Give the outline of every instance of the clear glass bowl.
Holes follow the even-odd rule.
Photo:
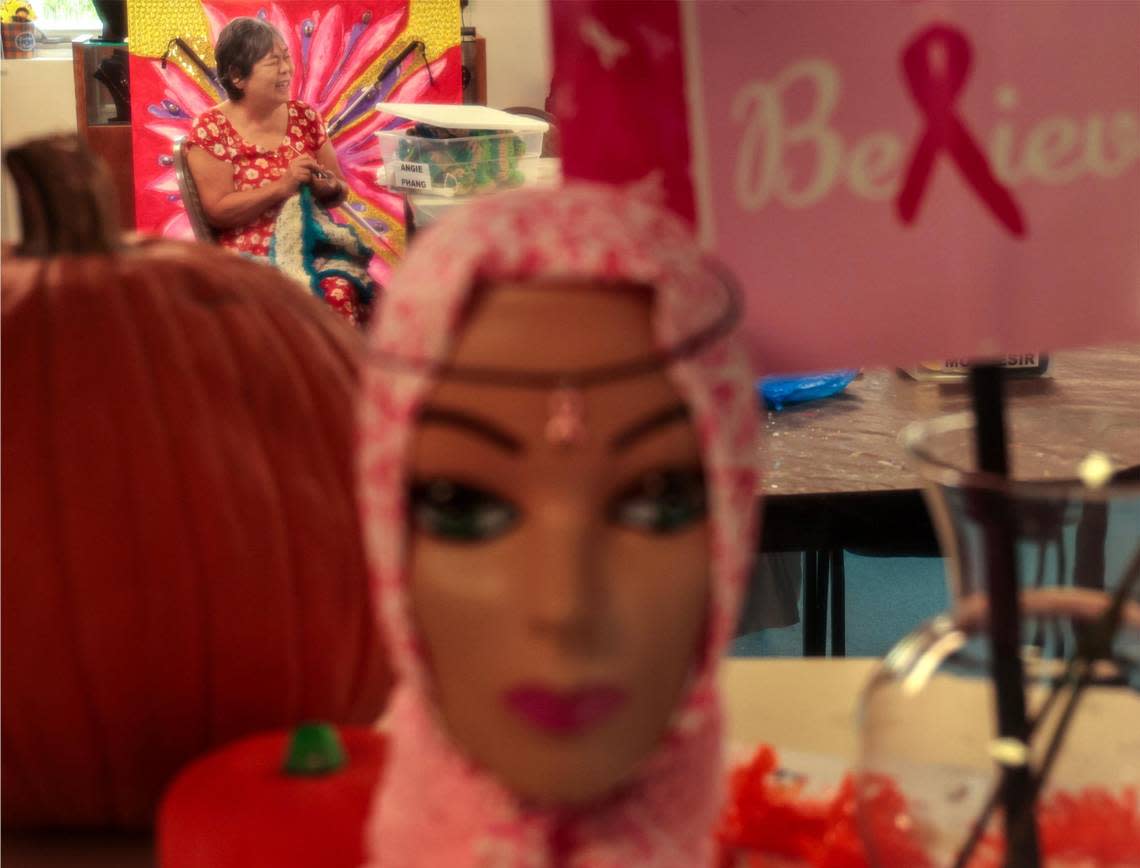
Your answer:
[[[975,465],[973,417],[966,413],[909,426],[901,438],[924,481],[927,499],[946,558],[953,608],[899,642],[877,670],[861,701],[858,790],[861,830],[874,865],[899,865],[891,843],[900,831],[919,838],[933,866],[1004,865],[999,784],[1011,769],[1022,770],[1037,791],[1035,813],[1042,865],[1140,865],[1140,525],[1140,414],[1125,407],[1110,413],[1031,408],[1011,411],[1008,423],[1011,472],[1008,478],[980,472]],[[1020,660],[1030,734],[1028,743],[998,737],[995,695],[991,679],[996,641],[1006,659]],[[993,638],[988,632],[988,574],[1010,542],[1022,616],[1014,628]],[[971,861],[962,856],[965,846],[978,838]],[[884,796],[893,787],[903,799],[897,804]],[[1115,632],[1104,627],[1110,609],[1114,611]]]
[[[990,647],[983,619],[941,616],[900,642],[883,662],[863,695],[860,711],[860,757],[856,776],[862,836],[874,866],[898,866],[892,843],[900,830],[921,842],[932,866],[1002,865],[1000,810],[991,810],[1004,763],[1020,762],[1017,748],[995,737],[994,697],[990,682]],[[1140,865],[1140,668],[1140,607],[1131,602],[1112,648],[1112,658],[1093,663],[1060,739],[1056,738],[1074,697],[1073,681],[1066,679],[1068,663],[1040,655],[1033,646],[1026,646],[1023,658],[1028,716],[1034,724],[1025,760],[1036,776],[1048,764],[1036,810],[1044,866]],[[1038,627],[1074,642],[1078,633],[1089,628],[1104,611],[1103,597],[1045,591],[1024,602],[1023,630]],[[958,861],[967,842],[979,830],[984,836],[971,861]],[[884,785],[898,788],[903,805],[880,805]],[[1055,759],[1046,760],[1055,743]]]
[[[1015,544],[1019,586],[1025,590],[1064,588],[1112,592],[1130,559],[1140,550],[1140,405],[1135,412],[1099,412],[1036,407],[1011,410],[1008,420],[1009,478],[977,471],[974,453],[973,414],[963,413],[909,425],[899,439],[924,483],[924,492],[947,564],[952,607],[984,605],[988,507],[997,500],[1005,507]]]

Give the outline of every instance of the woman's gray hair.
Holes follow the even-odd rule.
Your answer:
[[[215,50],[215,59],[220,82],[231,100],[240,101],[243,96],[243,91],[234,84],[234,80],[248,77],[256,63],[270,53],[277,44],[285,42],[277,28],[258,18],[248,17],[239,17],[230,21],[220,33]]]

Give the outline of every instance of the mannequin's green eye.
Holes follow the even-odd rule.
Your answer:
[[[444,540],[456,542],[479,542],[491,540],[510,530],[517,523],[519,512],[513,504],[485,490],[448,479],[437,478],[412,483],[408,500],[410,521],[415,530]]]
[[[664,469],[646,474],[620,493],[611,503],[610,518],[615,523],[628,528],[654,534],[667,534],[679,531],[705,518],[707,514],[706,495],[704,477],[700,468]]]

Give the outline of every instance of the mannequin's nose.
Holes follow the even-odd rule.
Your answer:
[[[557,504],[543,509],[533,527],[534,536],[528,547],[529,575],[523,578],[523,593],[531,629],[573,642],[589,642],[596,639],[605,617],[606,597],[602,564],[604,526],[582,509],[571,504]]]

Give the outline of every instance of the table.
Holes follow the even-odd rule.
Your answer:
[[[867,658],[842,659],[728,659],[722,662],[718,675],[726,712],[726,739],[728,744],[749,748],[764,742],[780,750],[835,758],[848,767],[853,767],[858,755],[857,709],[860,697],[879,661]],[[59,835],[19,841],[5,840],[2,856],[6,868],[152,868],[153,854],[147,836],[78,836],[70,839]],[[948,710],[932,705],[929,709],[930,729],[916,728],[913,749],[925,758],[931,750],[931,733]],[[943,762],[976,762],[977,750],[963,750],[950,742],[935,740]],[[1117,745],[1102,756],[1105,763],[1116,762],[1117,750],[1135,750],[1136,736],[1122,731],[1123,747]],[[961,687],[968,700],[988,692],[988,685],[981,681]],[[979,726],[988,726],[986,714],[978,717]],[[969,702],[955,702],[956,710],[968,706]],[[1129,708],[1135,714],[1135,701]]]
[[[767,743],[782,749],[835,756],[852,765],[857,757],[856,711],[859,697],[879,661],[870,658],[818,659],[775,658],[771,659],[737,658],[723,661],[718,676],[726,711],[726,737],[730,743],[748,745]]]
[[[855,710],[858,697],[877,661],[871,659],[855,658],[839,660],[798,660],[730,659],[723,662],[719,675],[727,716],[727,740],[732,743],[751,746],[763,741],[789,750],[836,756],[852,763],[856,754]],[[1,854],[4,868],[151,868],[154,863],[150,837],[143,835],[52,835],[4,840]]]
[[[760,551],[805,551],[804,612],[804,655],[824,654],[829,607],[833,653],[842,654],[844,645],[843,550],[868,550],[878,554],[938,556],[939,548],[922,497],[920,480],[909,467],[897,437],[907,423],[969,409],[969,395],[965,383],[918,382],[891,370],[867,370],[843,395],[768,414],[762,466],[766,469],[761,489],[764,499]],[[1012,406],[1110,410],[1136,414],[1140,432],[1140,345],[1057,351],[1049,377],[1008,380],[1007,396]]]
[[[836,758],[838,767],[854,768],[859,752],[858,714],[861,697],[880,661],[868,658],[834,659],[742,659],[725,660],[718,675],[726,711],[728,744],[750,747],[765,742],[779,750]],[[992,774],[992,760],[985,748],[991,736],[995,714],[990,683],[984,678],[959,678],[946,673],[933,676],[938,690],[927,690],[921,703],[906,707],[907,726],[892,729],[893,756],[917,762],[976,769],[981,774]],[[1119,777],[1120,763],[1135,758],[1140,747],[1140,705],[1134,688],[1087,693],[1080,723],[1055,771],[1061,768],[1069,785],[1089,786]],[[1030,693],[1030,702],[1040,704],[1045,688],[1040,684],[1036,701]]]

